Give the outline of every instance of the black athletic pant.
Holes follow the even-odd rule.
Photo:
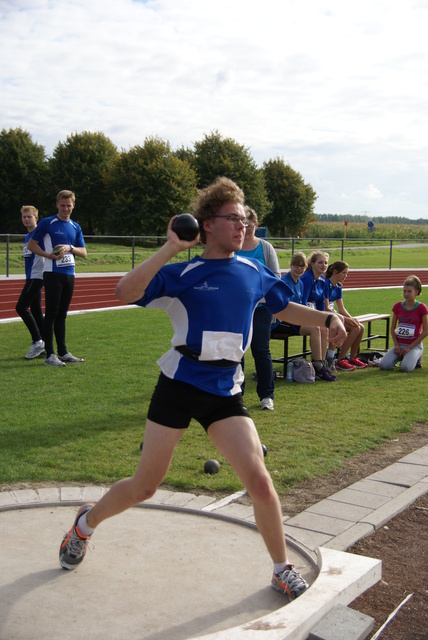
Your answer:
[[[43,328],[43,336],[45,343],[45,347],[47,354],[47,358],[54,353],[53,342],[54,333],[57,344],[58,355],[62,356],[66,354],[67,350],[65,342],[66,326],[66,320],[68,309],[73,295],[75,276],[50,272],[45,272],[43,276],[45,289],[45,314]]]
[[[41,340],[43,332],[43,322],[42,299],[41,292],[43,285],[43,279],[27,279],[24,286],[17,303],[15,309],[24,322],[30,332],[33,342]]]

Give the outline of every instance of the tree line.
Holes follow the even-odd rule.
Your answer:
[[[351,215],[339,214],[317,214],[317,220],[320,222],[364,222],[366,223],[370,221],[381,224],[410,224],[419,225],[423,224],[428,225],[428,219],[421,218],[417,219],[410,219],[403,216],[369,216],[366,214],[355,214]]]
[[[191,148],[185,147],[173,150],[169,142],[156,137],[147,137],[142,145],[136,145],[126,151],[120,150],[101,132],[83,132],[70,135],[56,146],[51,157],[47,157],[43,146],[34,142],[30,133],[20,128],[0,131],[0,233],[23,233],[19,210],[24,205],[34,205],[42,217],[55,214],[55,194],[62,189],[70,189],[76,193],[76,206],[73,216],[80,224],[85,235],[136,235],[155,236],[164,235],[169,219],[174,215],[188,210],[197,191],[211,183],[219,176],[228,176],[244,190],[247,204],[257,211],[260,223],[268,227],[270,235],[282,237],[304,235],[304,230],[314,219],[313,208],[317,196],[312,186],[304,181],[302,175],[279,157],[265,162],[261,168],[257,166],[248,149],[231,138],[225,138],[217,131],[207,134]]]

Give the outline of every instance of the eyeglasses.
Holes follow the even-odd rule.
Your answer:
[[[301,264],[292,263],[291,267],[292,266],[296,268],[303,269],[305,268],[305,265]]]
[[[214,217],[219,218],[223,218],[235,225],[239,223],[241,223],[244,227],[248,227],[249,223],[247,219],[234,214],[226,214],[224,215],[218,215]]]

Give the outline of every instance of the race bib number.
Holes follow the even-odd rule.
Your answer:
[[[395,332],[398,338],[402,337],[403,338],[413,338],[415,334],[415,327],[414,325],[404,324],[399,324],[397,328],[396,327]]]
[[[74,265],[75,261],[74,255],[70,253],[66,253],[61,259],[56,260],[56,265],[59,267],[63,267],[67,266]]]

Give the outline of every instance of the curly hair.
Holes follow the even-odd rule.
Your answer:
[[[199,190],[195,199],[192,203],[192,208],[193,214],[198,221],[200,229],[200,238],[202,243],[206,243],[206,235],[203,226],[204,220],[215,217],[222,206],[227,202],[231,202],[244,205],[245,199],[244,192],[235,182],[228,178],[224,177],[220,177],[213,183],[203,189]]]

